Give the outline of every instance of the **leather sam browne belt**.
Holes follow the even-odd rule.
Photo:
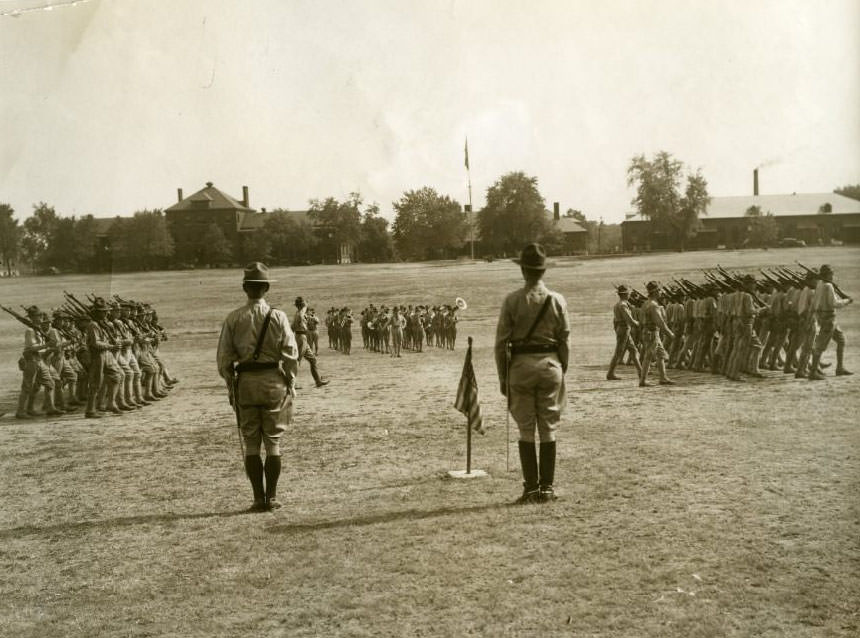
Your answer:
[[[269,362],[249,361],[237,363],[235,369],[236,373],[274,369],[278,367],[278,361]]]
[[[511,347],[511,351],[512,355],[524,354],[555,353],[559,350],[557,344],[513,344]]]

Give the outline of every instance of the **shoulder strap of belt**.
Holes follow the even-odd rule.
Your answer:
[[[531,325],[528,332],[522,341],[527,342],[530,338],[536,327],[541,320],[548,308],[551,302],[552,298],[550,294],[547,294],[545,301],[539,311],[539,312],[534,321]]]
[[[257,341],[255,349],[253,355],[253,360],[255,361],[258,359],[265,335],[267,331],[271,318],[272,313],[274,309],[270,308],[265,318],[260,332]]]

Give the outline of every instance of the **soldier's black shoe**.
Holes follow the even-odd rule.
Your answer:
[[[613,374],[607,374],[606,379],[609,380],[620,380],[620,378]]]
[[[667,379],[660,380],[659,383],[661,385],[673,385],[677,384],[673,380],[666,378]]]
[[[275,498],[271,498],[267,500],[266,506],[268,511],[273,511],[281,508],[282,504]]]
[[[254,500],[253,504],[249,507],[246,511],[250,513],[256,513],[263,512],[267,511],[267,507],[264,500]]]
[[[331,380],[325,379],[321,379],[320,381],[316,382],[316,387],[322,387],[329,384]]]
[[[850,371],[844,368],[837,368],[835,372],[836,377],[837,376],[849,376],[854,374]]]
[[[17,412],[15,416],[16,419],[30,419],[31,417],[28,413],[24,412]]]
[[[514,503],[517,504],[533,504],[540,503],[540,489],[536,487],[525,487],[523,493]]]
[[[102,416],[100,413],[96,412],[86,412],[85,415],[86,418],[93,418],[91,419],[101,418]]]
[[[558,500],[558,496],[554,492],[553,488],[550,484],[549,486],[541,486],[539,490],[539,502],[546,503]]]

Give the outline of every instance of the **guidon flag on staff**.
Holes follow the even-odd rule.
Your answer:
[[[454,404],[455,408],[467,417],[469,427],[481,434],[485,434],[480,407],[477,384],[472,363],[471,343],[467,351],[463,369],[459,383],[457,394]]]

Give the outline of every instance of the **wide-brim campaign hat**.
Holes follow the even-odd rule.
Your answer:
[[[101,297],[96,297],[93,302],[91,309],[93,311],[101,311],[106,312],[109,308],[105,300]]]
[[[37,306],[33,305],[27,308],[26,309],[26,314],[29,316],[38,316],[41,314],[41,310]]]
[[[626,285],[622,284],[617,287],[617,293],[620,294],[625,294],[629,293],[629,290]]]
[[[244,268],[243,283],[272,283],[276,281],[269,277],[269,269],[263,262],[252,262]]]
[[[536,243],[531,243],[524,247],[519,257],[512,260],[522,267],[534,270],[544,270],[549,266],[553,264],[547,260],[546,252],[540,244]]]
[[[648,292],[652,292],[660,289],[660,284],[655,281],[649,281],[646,285],[646,289]]]

